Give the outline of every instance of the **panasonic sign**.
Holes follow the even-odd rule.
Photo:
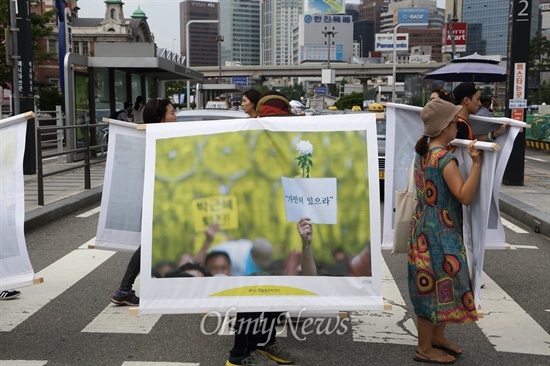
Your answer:
[[[384,34],[375,34],[375,51],[393,51],[393,34],[382,33]],[[398,33],[396,36],[396,51],[408,51],[409,47],[409,33]]]

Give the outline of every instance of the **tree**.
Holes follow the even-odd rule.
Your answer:
[[[11,67],[5,64],[6,56],[6,49],[7,43],[5,37],[9,28],[8,1],[0,1],[0,61],[0,84],[3,88],[7,87],[7,83],[12,83]]]
[[[286,96],[289,101],[292,100],[298,100],[298,101],[304,96],[305,92],[303,86],[295,83],[292,87],[288,87],[288,86],[281,89],[281,93],[282,93]]]
[[[56,58],[57,53],[49,53],[40,46],[38,41],[53,34],[53,27],[48,25],[54,21],[56,16],[57,10],[53,9],[45,12],[42,15],[34,13],[30,13],[31,25],[31,31],[33,54],[33,66],[40,65],[43,61]]]
[[[45,60],[55,58],[55,54],[49,53],[42,49],[37,41],[53,34],[53,27],[49,26],[54,20],[56,15],[56,10],[50,10],[41,15],[33,13],[30,15],[31,23],[31,33],[33,52],[33,65],[39,65]],[[10,24],[9,9],[9,1],[0,1],[0,60],[3,60],[0,64],[0,83],[2,87],[6,87],[8,83],[12,83],[12,67],[5,64],[6,56],[6,49],[7,43],[6,36],[8,32]]]
[[[353,106],[357,105],[362,107],[363,105],[363,93],[354,92],[350,94],[342,96],[342,97],[337,100],[334,105],[340,110],[351,109]]]
[[[550,40],[545,37],[541,33],[537,33],[530,41],[529,52],[528,71],[529,69],[529,78],[536,80],[537,89],[537,93],[530,92],[528,98],[531,104],[538,104],[544,101],[543,94],[544,85],[541,81],[541,74],[544,72],[550,72]]]
[[[41,88],[39,92],[39,97],[37,101],[37,105],[39,110],[46,111],[54,111],[57,105],[61,105],[63,111],[65,106],[65,105],[63,96],[57,88]]]

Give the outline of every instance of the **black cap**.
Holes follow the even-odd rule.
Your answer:
[[[453,91],[453,95],[455,102],[456,105],[461,104],[462,100],[466,97],[471,97],[479,90],[478,86],[473,83],[460,83]]]

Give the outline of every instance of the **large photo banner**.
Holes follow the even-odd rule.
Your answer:
[[[267,311],[302,311],[383,310],[381,287],[380,212],[375,114],[359,114],[341,116],[287,117],[147,125],[141,251],[140,313],[183,313]],[[318,276],[300,276],[301,239],[296,224],[302,217],[310,217],[313,223],[312,250]],[[159,266],[178,268],[163,276],[159,274]]]
[[[0,291],[32,285],[34,278],[34,271],[28,255],[24,233],[25,204],[24,195],[23,159],[25,148],[27,120],[35,117],[33,112],[18,115],[0,120]]]
[[[98,249],[131,252],[135,251],[141,245],[141,220],[144,174],[145,150],[145,131],[141,129],[136,124],[113,120],[109,120],[109,132],[108,153],[105,172],[100,212],[94,249]]]

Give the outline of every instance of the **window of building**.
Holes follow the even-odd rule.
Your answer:
[[[54,88],[58,88],[59,90],[60,86],[60,80],[57,78],[49,78],[48,81],[52,86]]]
[[[116,13],[115,9],[111,9],[110,12],[111,19],[116,19]]]
[[[82,53],[80,53],[84,56],[89,56],[89,43],[87,42],[82,42]]]
[[[59,43],[55,40],[50,40],[52,39],[48,40],[48,52],[50,53],[57,54],[58,52],[57,43]]]

